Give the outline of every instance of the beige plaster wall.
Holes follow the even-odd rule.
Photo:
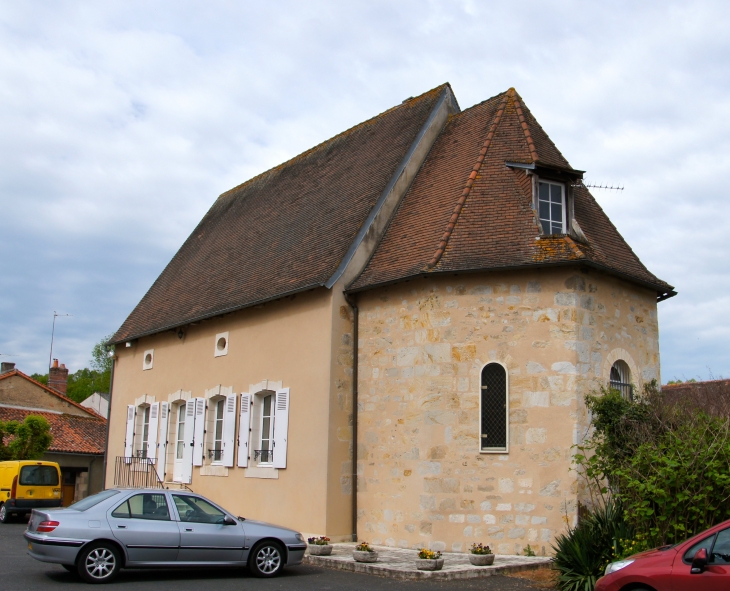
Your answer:
[[[88,417],[90,414],[70,403],[48,392],[17,374],[0,380],[0,404],[24,407],[53,410],[75,415]]]
[[[202,475],[200,467],[194,467],[190,488],[220,503],[234,513],[295,528],[305,533],[336,534],[349,532],[349,513],[337,521],[328,508],[331,495],[340,496],[340,466],[332,473],[328,452],[333,429],[329,411],[342,405],[332,390],[332,291],[320,289],[188,327],[182,340],[172,331],[140,339],[133,347],[117,346],[110,428],[110,451],[107,472],[107,487],[113,483],[114,458],[124,454],[126,407],[145,394],[157,401],[168,400],[168,395],[179,390],[190,391],[192,397],[204,397],[205,391],[219,384],[237,393],[248,392],[250,385],[266,380],[279,381],[290,390],[287,468],[279,470],[277,479],[246,478],[245,469],[236,467],[218,470],[228,476]],[[226,356],[214,357],[215,334],[229,331],[229,351]],[[154,349],[154,368],[142,371],[144,350]],[[337,443],[332,448],[341,455]],[[345,441],[339,447],[348,447]]]
[[[571,471],[572,446],[583,437],[585,424],[584,394],[609,378],[604,362],[619,349],[630,355],[641,380],[659,376],[656,294],[602,274],[566,268],[420,279],[360,295],[358,473],[358,536],[371,542],[404,547],[426,547],[450,551],[466,551],[472,542],[489,543],[498,553],[520,553],[528,543],[540,554],[549,553],[553,537],[575,519],[578,490],[575,472]],[[480,453],[478,448],[480,372],[489,361],[499,361],[507,367],[509,378],[510,444],[509,453]]]

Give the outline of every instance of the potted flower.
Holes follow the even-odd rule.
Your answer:
[[[331,555],[333,546],[329,545],[330,538],[323,536],[318,537],[311,537],[307,539],[309,546],[309,551],[310,555],[321,556],[327,556]]]
[[[487,566],[493,564],[495,556],[488,545],[486,546],[480,543],[473,543],[470,549],[469,560],[472,565],[477,566]]]
[[[427,571],[436,571],[442,569],[444,562],[440,551],[433,551],[423,548],[418,552],[418,559],[416,562],[417,569]]]
[[[378,558],[378,553],[370,547],[370,546],[367,542],[363,541],[356,545],[353,554],[353,559],[358,562],[376,562]]]

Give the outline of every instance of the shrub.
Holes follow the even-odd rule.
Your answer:
[[[492,554],[491,548],[487,545],[485,546],[481,543],[473,543],[471,546],[470,551],[472,554],[479,555],[485,555]]]
[[[319,537],[311,537],[307,539],[309,545],[328,545],[330,540],[331,539],[325,536],[321,536]]]
[[[647,545],[656,546],[678,542],[730,517],[730,421],[726,415],[715,415],[681,404],[666,404],[654,381],[645,388],[643,394],[635,401],[627,401],[615,390],[603,390],[601,396],[591,395],[586,397],[586,404],[592,416],[593,435],[578,450],[575,460],[595,500],[613,496],[621,501],[627,520],[637,532],[641,532]]]
[[[419,559],[427,559],[432,560],[441,558],[442,555],[440,551],[435,551],[429,550],[425,548],[421,548],[418,555]]]
[[[562,534],[556,537],[553,549],[555,553],[554,564],[559,573],[558,586],[561,591],[592,591],[598,578],[602,575],[608,563],[616,559],[616,555],[623,552],[623,540],[633,540],[634,533],[630,525],[626,523],[623,509],[620,503],[615,501],[608,501],[606,505],[597,508],[582,519],[575,528],[569,528],[567,534]]]
[[[367,542],[364,541],[359,543],[359,544],[355,546],[355,550],[358,551],[370,552],[374,552],[374,551]]]

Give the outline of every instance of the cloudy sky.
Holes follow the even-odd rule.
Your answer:
[[[730,171],[730,6],[725,2],[450,1],[382,0],[317,2],[173,1],[74,2],[0,0],[0,352],[29,374],[47,368],[54,310],[73,316],[57,318],[54,354],[73,371],[88,364],[93,343],[116,330],[220,193],[363,120],[448,80],[463,109],[514,86],[573,166],[587,171],[587,181],[625,185],[625,191],[594,191],[594,195],[648,268],[676,287],[680,295],[659,305],[663,380],[730,376],[730,270],[728,186]]]

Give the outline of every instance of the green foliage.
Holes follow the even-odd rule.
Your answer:
[[[84,400],[95,392],[109,392],[110,371],[102,373],[95,370],[84,368],[70,375],[68,379],[66,396],[79,403]]]
[[[35,373],[30,376],[33,380],[34,380],[45,385],[48,385],[48,374],[39,374]]]
[[[90,363],[91,369],[101,374],[107,374],[111,372],[112,360],[108,353],[110,352],[114,353],[114,346],[107,347],[106,343],[112,338],[113,334],[110,334],[100,340],[92,349],[92,359]],[[105,392],[109,390],[104,390]]]
[[[653,381],[636,401],[625,401],[617,391],[603,391],[602,396],[586,396],[586,404],[592,416],[593,436],[578,448],[575,460],[595,499],[612,496],[622,502],[628,521],[650,546],[676,543],[730,517],[730,421],[726,415],[712,416],[696,408],[666,404]]]
[[[523,549],[523,552],[524,556],[532,557],[536,556],[535,552],[534,551],[529,544]]]
[[[608,563],[614,560],[616,555],[624,551],[622,540],[630,540],[634,537],[632,528],[625,520],[625,515],[620,502],[609,500],[605,505],[597,508],[580,521],[576,528],[569,528],[567,534],[558,535],[553,546],[555,552],[554,563],[559,573],[558,586],[561,591],[593,591],[597,579],[602,576]]]
[[[0,422],[0,461],[15,460],[33,460],[40,459],[50,446],[52,442],[49,423],[44,417],[33,415],[27,415],[22,423],[16,421]]]

